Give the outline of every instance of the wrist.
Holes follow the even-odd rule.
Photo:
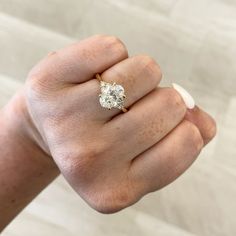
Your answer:
[[[10,102],[0,111],[0,173],[0,210],[1,214],[0,225],[0,232],[30,201],[58,176],[59,171],[53,160],[38,144],[36,139],[37,135],[36,131],[27,112],[26,103],[21,92],[14,96]]]
[[[34,124],[28,111],[25,97],[23,91],[19,91],[2,110],[2,117],[5,128],[13,131],[15,135],[14,136],[16,142],[19,141],[24,143],[24,147],[28,150],[32,150],[32,149],[44,159],[48,161],[52,165],[56,165],[51,157],[50,153],[48,148],[37,129]]]

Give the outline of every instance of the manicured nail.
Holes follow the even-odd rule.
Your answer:
[[[184,88],[177,84],[173,83],[172,85],[175,90],[179,92],[179,93],[183,99],[188,109],[193,109],[195,106],[195,102],[193,98]]]

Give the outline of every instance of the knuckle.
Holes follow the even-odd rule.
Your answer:
[[[70,144],[68,145],[64,144],[62,148],[58,148],[57,150],[54,150],[53,154],[57,160],[59,164],[61,169],[62,169],[64,174],[71,176],[76,176],[81,175],[79,176],[87,175],[86,171],[92,168],[92,164],[91,160],[94,160],[97,155],[95,151],[88,148],[83,147],[82,145],[80,146]]]
[[[124,44],[118,37],[114,36],[107,36],[107,41],[111,44],[113,44],[118,45],[116,44],[120,45],[120,43],[123,47]]]
[[[58,131],[61,133],[56,133],[56,137],[61,137],[61,139],[57,139],[57,144],[64,144],[58,146],[53,152],[53,156],[58,160],[60,160],[61,165],[64,167],[65,171],[73,172],[77,174],[79,169],[80,175],[87,175],[86,172],[90,170],[91,171],[96,171],[97,167],[101,165],[107,157],[106,152],[109,146],[108,142],[90,140],[85,142],[81,140],[78,145],[78,142],[68,142],[62,134],[65,134],[65,130],[63,127],[62,131]]]
[[[168,96],[172,99],[170,100],[175,104],[173,105],[179,104],[183,104],[182,98],[181,97],[178,93],[178,92],[171,88],[172,89],[168,89],[167,94],[168,92]]]
[[[26,91],[29,98],[41,97],[42,98],[46,95],[48,94],[48,90],[47,85],[48,78],[45,76],[38,73],[37,75],[33,75],[29,77],[28,78],[26,82]]]
[[[164,90],[166,102],[168,106],[173,107],[174,107],[176,111],[177,110],[184,114],[185,114],[185,113],[187,109],[185,104],[181,96],[180,95],[175,89],[171,88],[167,88],[165,89]]]
[[[118,37],[114,36],[105,36],[106,45],[109,49],[113,49],[115,51],[119,53],[123,56],[127,57],[128,56],[128,52],[126,47],[125,45]]]
[[[158,75],[159,78],[163,77],[162,76],[162,72],[160,67],[156,61],[155,60],[155,59],[147,55],[140,55],[140,60],[142,64],[143,68],[147,73],[152,75],[155,74],[153,75]]]
[[[100,158],[102,158],[104,156],[104,152],[98,147],[99,148],[93,147],[89,147],[89,145],[86,146],[88,147],[83,147],[79,154],[81,159],[82,159],[85,164],[85,166],[89,167],[91,165],[94,163],[96,164]]]
[[[79,148],[76,148],[73,154],[73,156],[72,158],[76,159],[80,158],[79,159],[83,160],[83,162],[90,162],[92,160],[96,160],[97,158],[98,157],[102,155],[102,150],[101,150],[98,148],[93,147],[91,144],[81,144]]]

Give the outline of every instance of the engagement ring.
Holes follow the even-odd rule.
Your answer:
[[[98,79],[100,83],[101,94],[99,96],[99,101],[102,107],[109,109],[116,108],[122,110],[123,112],[127,112],[127,110],[124,106],[124,102],[126,97],[124,88],[120,85],[115,83],[110,83],[103,81],[100,75],[98,74],[96,74],[96,79]]]

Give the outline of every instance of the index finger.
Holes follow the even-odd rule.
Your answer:
[[[50,79],[56,82],[67,83],[79,84],[91,79],[97,73],[101,73],[112,66],[128,57],[128,53],[126,48],[124,44],[117,38],[113,36],[97,35],[73,44],[65,48],[49,54],[48,57],[43,60],[32,70],[30,74],[31,76],[40,73],[40,78],[44,78],[45,82]]]

